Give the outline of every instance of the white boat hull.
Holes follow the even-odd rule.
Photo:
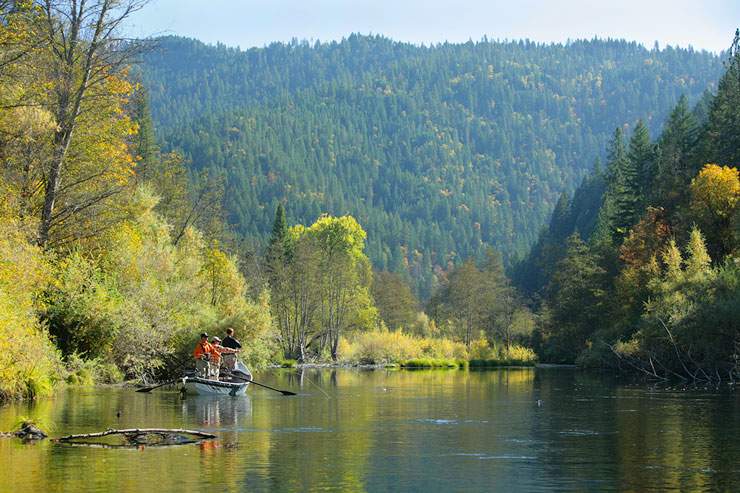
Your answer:
[[[249,382],[240,383],[226,382],[205,379],[198,377],[184,377],[180,383],[180,390],[188,394],[199,395],[223,395],[238,396],[245,395]]]
[[[247,367],[241,362],[237,362],[234,374],[236,381],[221,381],[206,379],[199,377],[183,377],[179,384],[180,391],[187,394],[198,395],[223,395],[238,396],[245,395],[248,386],[252,376]]]

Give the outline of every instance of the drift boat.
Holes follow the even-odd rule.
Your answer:
[[[251,373],[243,363],[237,362],[236,369],[233,371],[231,376],[225,379],[213,380],[203,378],[196,376],[186,376],[181,379],[179,383],[179,388],[182,393],[197,395],[223,395],[240,396],[245,394],[252,377]]]

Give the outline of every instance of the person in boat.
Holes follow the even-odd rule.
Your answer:
[[[222,356],[232,355],[232,356],[236,353],[240,352],[240,349],[234,349],[226,347],[220,344],[222,342],[220,338],[214,335],[210,344],[215,348],[217,356],[211,358],[211,363],[213,366],[213,371],[215,375],[215,379],[218,380],[220,371],[220,365]]]
[[[208,342],[208,334],[204,332],[201,335],[201,342],[195,347],[194,356],[196,360],[196,369],[200,377],[208,379],[213,372],[213,360],[217,358],[220,362],[220,354],[212,344]]]
[[[233,337],[234,329],[230,327],[226,329],[226,337],[222,340],[220,345],[226,348],[237,350],[241,350],[242,346],[238,340]],[[237,360],[236,353],[224,353],[223,356],[223,365],[230,373],[235,369]]]

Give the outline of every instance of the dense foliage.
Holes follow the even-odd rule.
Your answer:
[[[680,98],[667,118],[660,136],[654,142],[642,121],[628,134],[618,127],[609,144],[606,168],[596,167],[571,198],[563,196],[548,226],[527,258],[513,270],[515,283],[530,294],[539,295],[541,321],[534,338],[542,358],[554,361],[571,361],[636,370],[654,377],[679,377],[691,380],[733,381],[740,375],[738,365],[740,350],[740,234],[740,180],[737,168],[740,160],[740,34],[736,34],[723,74],[717,86],[717,93],[698,103],[692,112],[685,97]]]
[[[295,42],[242,51],[180,38],[164,38],[144,58],[145,79],[150,87],[153,117],[163,149],[181,151],[194,171],[206,168],[224,175],[229,214],[238,231],[264,247],[269,237],[272,214],[281,201],[290,220],[309,226],[322,213],[354,216],[368,233],[367,254],[377,268],[404,275],[422,298],[428,298],[440,273],[472,256],[482,260],[489,245],[502,253],[506,264],[514,256],[523,255],[536,238],[564,188],[574,189],[597,156],[601,155],[615,126],[630,128],[641,118],[654,133],[681,93],[693,103],[716,81],[722,67],[719,59],[710,53],[670,48],[650,50],[631,42],[606,40],[578,41],[565,45],[485,41],[424,47],[395,42],[382,37],[353,35],[341,42],[308,44]]]
[[[175,376],[191,361],[197,334],[233,327],[245,346],[242,358],[255,365],[291,358],[302,361],[387,362],[414,359],[533,362],[535,354],[520,344],[533,341],[541,358],[627,366],[647,373],[709,379],[737,376],[740,284],[740,179],[736,168],[740,153],[740,54],[737,38],[715,94],[704,93],[719,65],[716,56],[684,50],[649,50],[624,42],[594,40],[561,46],[487,42],[417,48],[378,37],[353,36],[339,43],[275,45],[245,52],[174,38],[161,39],[160,50],[146,54],[149,94],[128,65],[138,46],[118,38],[119,28],[141,3],[135,0],[0,2],[0,354],[0,399],[48,394],[62,380],[75,384]],[[527,247],[552,207],[552,220],[526,259],[514,269],[516,289],[505,275],[504,260]],[[603,148],[607,162],[584,172]],[[649,136],[666,114],[667,120],[656,142]],[[582,180],[572,197],[561,189]],[[224,219],[229,215],[238,222],[236,235]],[[418,294],[430,300],[422,313]]]
[[[261,363],[272,356],[269,335],[272,327],[266,295],[256,299],[247,297],[247,287],[234,257],[221,248],[218,180],[203,173],[193,184],[177,155],[160,155],[153,143],[144,96],[137,92],[127,61],[135,52],[118,37],[120,26],[141,3],[133,0],[101,0],[78,2],[58,1],[28,2],[0,1],[0,252],[0,339],[4,340],[0,356],[0,399],[49,394],[60,380],[86,384],[135,377],[145,379],[178,369],[187,361],[200,331],[233,327],[243,339],[257,339],[244,354],[245,359]]]

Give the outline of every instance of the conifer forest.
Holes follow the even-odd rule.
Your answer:
[[[126,38],[123,28],[143,3],[135,0],[0,1],[0,400],[49,395],[65,384],[163,380],[175,376],[190,359],[200,332],[219,333],[231,326],[246,345],[242,358],[255,366],[294,361],[376,365],[420,359],[455,362],[496,361],[502,364],[569,363],[650,377],[719,382],[740,378],[740,35],[727,32],[727,50],[720,54],[612,39],[575,40],[564,44],[489,40],[416,46],[377,35],[353,34],[339,41],[278,43],[244,50],[172,35],[144,40]]]

